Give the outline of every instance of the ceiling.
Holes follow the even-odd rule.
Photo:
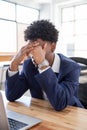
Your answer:
[[[39,6],[45,4],[49,4],[53,5],[53,3],[60,4],[62,4],[66,2],[66,3],[70,3],[71,1],[71,3],[75,2],[73,3],[77,2],[86,1],[87,3],[87,0],[4,0],[6,1],[13,2],[11,3],[16,3],[22,5],[29,6],[37,8],[41,7]]]
[[[4,1],[8,1],[20,4],[29,6],[29,4],[43,4],[56,3],[68,2],[72,2],[75,1],[73,2],[82,1],[86,1],[87,3],[87,0],[6,0]]]
[[[58,2],[71,1],[69,0],[5,0],[8,1],[16,3],[23,4],[28,6],[30,3],[37,4],[46,4],[55,2],[59,3]]]
[[[28,6],[29,3],[36,3],[40,4],[47,3],[51,3],[52,0],[7,0],[5,1],[10,1],[11,2],[23,4],[24,3],[25,5],[25,2]]]

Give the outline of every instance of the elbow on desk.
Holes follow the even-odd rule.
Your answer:
[[[57,111],[61,111],[66,108],[66,104],[57,104],[59,103],[55,104],[54,103],[53,108]]]
[[[54,109],[54,110],[59,111],[61,111],[67,107],[67,102],[64,100],[60,100],[60,101],[52,99],[53,100],[49,100],[51,104]]]
[[[15,102],[15,100],[7,98],[7,100],[11,102]]]
[[[7,100],[11,102],[12,102],[16,101],[8,96],[6,96]]]
[[[61,106],[63,107],[55,107],[53,108],[57,111],[61,111],[67,107]]]
[[[11,102],[14,102],[16,100],[9,94],[5,93],[7,100]]]

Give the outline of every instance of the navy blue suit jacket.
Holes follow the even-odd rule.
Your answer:
[[[23,67],[21,74],[18,73],[11,77],[8,76],[8,70],[6,74],[5,90],[7,99],[11,101],[14,101],[19,98],[29,89],[31,93],[32,97],[36,98],[43,99],[43,90],[44,90],[47,96],[49,101],[54,108],[56,110],[60,110],[64,109],[67,105],[71,105],[81,107],[83,107],[80,102],[78,98],[78,91],[79,81],[80,69],[79,65],[70,59],[61,54],[58,54],[60,58],[60,68],[59,72],[57,76],[56,75],[52,70],[51,68],[47,69],[47,70],[40,74],[38,71],[37,67],[34,66],[31,60],[32,59],[28,59],[24,62]]]

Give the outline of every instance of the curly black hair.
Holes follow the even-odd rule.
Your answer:
[[[25,37],[24,35],[25,41],[30,40],[37,40],[39,38],[43,40],[44,41],[48,41],[52,43],[53,42],[55,42],[56,43],[58,39],[58,36],[59,32],[52,23],[47,20],[37,20],[39,21],[34,21],[34,22],[30,24],[30,27],[29,25],[25,31],[24,30]]]

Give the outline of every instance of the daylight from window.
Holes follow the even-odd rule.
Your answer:
[[[87,4],[85,4],[83,5],[75,6],[66,8],[62,8],[62,31],[63,41],[66,46],[67,55],[72,56],[78,56],[87,57],[87,12],[86,14],[87,10]]]
[[[24,37],[24,31],[29,24],[35,20],[38,20],[39,18],[39,10],[23,6],[22,6],[8,2],[4,1],[0,1],[0,53],[4,54],[5,53],[17,52],[20,47],[24,44],[25,44]]]

